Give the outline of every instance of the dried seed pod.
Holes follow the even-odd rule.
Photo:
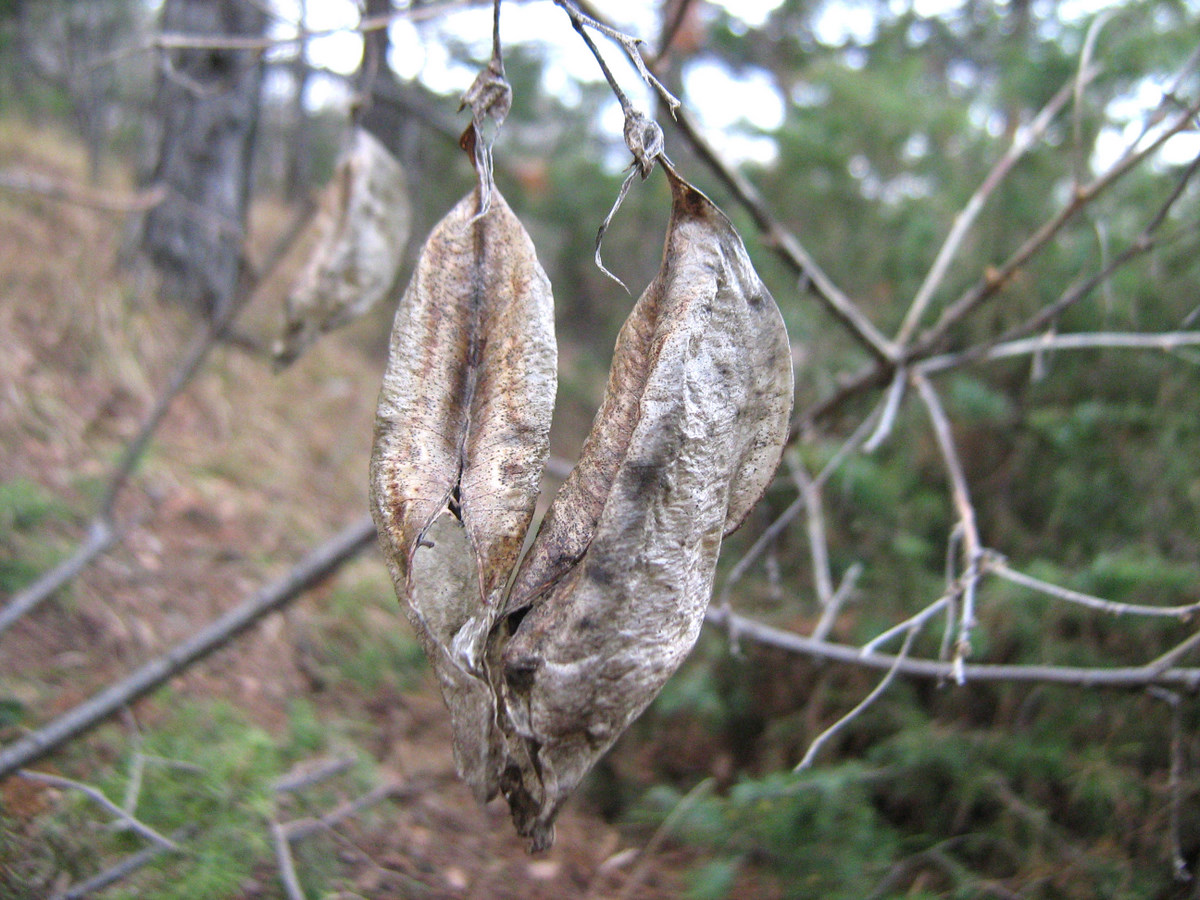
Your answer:
[[[394,285],[407,241],[411,218],[404,172],[393,156],[368,131],[357,129],[335,168],[332,178],[319,195],[317,211],[296,244],[308,258],[288,289],[284,303],[285,329],[274,349],[277,365],[289,365],[322,334],[347,324],[373,307]]]
[[[701,193],[665,166],[673,191],[672,214],[661,271],[636,304],[619,337],[607,390],[580,462],[559,493],[513,584],[505,627],[512,630],[493,671],[508,731],[509,760],[502,782],[518,829],[538,848],[550,845],[558,808],[595,761],[650,702],[695,643],[709,599],[722,536],[737,527],[774,475],[786,436],[792,396],[790,350],[782,318],[727,218]]]
[[[527,233],[500,194],[493,189],[490,210],[480,215],[478,187],[451,210],[429,236],[397,312],[378,408],[370,477],[372,509],[397,592],[439,677],[455,731],[455,757],[460,773],[484,800],[495,794],[499,752],[492,694],[483,670],[483,643],[500,608],[502,595],[532,517],[548,446],[548,434],[556,386],[556,355],[550,287]]]

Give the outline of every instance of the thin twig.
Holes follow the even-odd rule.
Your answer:
[[[165,849],[179,851],[179,846],[173,841],[128,813],[96,788],[84,783],[60,776],[26,769],[19,769],[16,774],[24,779],[39,782],[62,789],[70,789],[82,793],[94,802],[119,819],[135,832]]]
[[[415,790],[411,784],[407,786],[396,783],[385,783],[354,800],[343,804],[326,814],[316,818],[303,818],[290,821],[282,826],[286,839],[290,842],[300,841],[318,832],[331,829],[341,822],[358,814],[364,810],[385,800],[407,796]]]
[[[50,900],[80,900],[98,893],[128,877],[163,854],[175,852],[159,844],[153,844],[126,857],[117,863],[95,875],[52,896]],[[178,844],[193,835],[197,829],[193,823],[176,830],[169,835],[170,840]]]
[[[271,836],[281,880],[288,900],[306,900],[305,895],[299,881],[291,851],[290,844],[284,829],[276,819],[272,817],[269,824]]]
[[[564,10],[570,17],[575,28],[583,35],[583,27],[594,29],[619,44],[644,81],[655,90],[666,104],[674,117],[681,105],[679,100],[669,91],[649,69],[640,51],[641,40],[626,34],[606,23],[583,12],[573,0],[554,0],[555,4]],[[621,103],[624,110],[626,103]],[[610,84],[614,83],[610,76]]]
[[[1173,686],[1192,691],[1200,687],[1200,668],[1168,668],[1157,671],[1153,665],[1118,667],[1087,667],[1039,665],[976,664],[964,663],[961,669],[967,682],[1043,683],[1088,688],[1139,688],[1154,684]],[[778,628],[715,606],[710,606],[706,613],[706,622],[723,629],[736,629],[741,637],[760,644],[811,658],[875,670],[886,670],[897,664],[896,656],[880,653],[863,654],[859,647],[824,641],[817,641],[807,636]],[[908,658],[900,662],[897,669],[900,675],[941,681],[955,674],[955,665],[937,660]]]
[[[914,373],[913,380],[927,409],[939,448],[949,477],[953,502],[958,515],[963,544],[964,570],[961,577],[962,597],[959,632],[955,650],[956,679],[961,684],[963,663],[971,651],[971,632],[975,623],[975,593],[980,574],[980,564],[983,554],[983,548],[978,531],[975,514],[966,479],[946,414],[931,384],[921,373]]]
[[[725,185],[736,201],[746,209],[764,238],[764,243],[780,257],[837,320],[842,323],[876,360],[890,364],[896,355],[895,348],[853,301],[839,289],[815,261],[795,236],[785,229],[768,209],[757,189],[743,176],[725,162],[702,134],[686,110],[680,110],[675,117],[676,126],[701,159]]]
[[[829,603],[824,609],[812,633],[813,640],[825,640],[832,629],[844,604],[852,594],[855,585],[864,570],[861,563],[855,562],[849,566],[843,574],[842,578]]]
[[[902,633],[909,633],[915,628],[919,628],[949,605],[952,601],[951,594],[943,596],[909,618],[883,632],[863,645],[860,652],[865,656],[877,652],[879,648]]]
[[[0,170],[0,188],[19,193],[41,196],[96,210],[119,213],[145,212],[161,203],[166,195],[166,188],[161,185],[156,185],[128,194],[114,194],[56,179],[37,173],[12,169]]]
[[[355,765],[357,758],[353,756],[345,756],[321,761],[314,766],[310,760],[296,766],[288,773],[275,781],[273,788],[278,793],[298,792],[347,771]]]
[[[1091,63],[1099,33],[1112,14],[1110,9],[1096,15],[1089,26],[1081,52],[1076,76],[1073,80],[1073,107],[1072,126],[1074,150],[1073,158],[1075,169],[1074,180],[1076,184],[1082,183],[1085,169],[1085,154],[1083,144],[1083,108],[1084,92],[1092,74]]]
[[[1034,118],[1027,128],[1018,129],[1009,148],[997,162],[957,216],[929,271],[919,288],[905,316],[895,339],[896,343],[902,345],[909,340],[933,296],[943,282],[950,265],[961,247],[962,243],[990,197],[1024,155],[1044,134],[1070,97],[1074,86],[1094,76],[1096,69],[1080,67],[1079,78],[1073,78],[1060,89]]]
[[[1067,602],[1114,615],[1133,615],[1151,617],[1165,617],[1187,620],[1200,610],[1200,602],[1178,606],[1162,607],[1113,601],[1060,586],[1017,571],[1011,568],[1004,559],[989,553],[984,564],[985,570],[1009,581]]]
[[[827,540],[821,493],[794,451],[789,451],[786,455],[788,467],[806,510],[806,528],[809,544],[815,591],[821,607],[826,610],[832,602],[834,591],[829,561]]]
[[[1168,827],[1174,877],[1181,882],[1192,881],[1192,875],[1183,853],[1181,834],[1181,813],[1183,798],[1182,786],[1184,763],[1182,736],[1182,702],[1178,693],[1153,686],[1147,690],[1151,695],[1168,703],[1171,713],[1170,764],[1168,786],[1169,796]]]
[[[853,708],[840,719],[824,731],[813,740],[804,756],[792,771],[799,772],[810,768],[817,754],[826,743],[876,701],[889,687],[907,656],[912,643],[920,628],[915,626],[910,628],[894,663],[876,687]]]
[[[1177,661],[1200,645],[1200,632],[1197,632],[1144,666],[1149,672],[1165,672],[1172,668]]]
[[[649,870],[649,866],[658,849],[676,826],[699,800],[711,792],[716,783],[715,779],[710,777],[699,782],[680,799],[655,832],[640,853],[636,867],[627,878],[617,896],[617,900],[626,900],[635,896]]]
[[[957,354],[947,354],[940,366],[942,370],[985,358],[991,347],[1018,340],[1047,326],[1069,308],[1082,300],[1100,285],[1106,283],[1120,269],[1132,261],[1150,252],[1156,245],[1156,232],[1166,220],[1171,210],[1184,193],[1187,186],[1200,169],[1200,155],[1185,169],[1162,204],[1142,231],[1125,249],[1115,256],[1099,271],[1068,289],[1057,299],[1019,325],[1009,329],[992,341],[984,342]],[[1054,337],[1041,340],[1056,340],[1058,336]]]
[[[998,268],[989,268],[981,279],[945,310],[939,320],[912,345],[906,347],[904,357],[910,364],[931,357],[941,345],[950,329],[996,293],[1080,211],[1187,125],[1200,109],[1200,100],[1187,108],[1151,144],[1139,151],[1132,152],[1088,185],[1078,189],[1065,206],[1047,220]],[[1200,158],[1188,166],[1168,198],[1139,237],[1100,272],[1068,291],[1025,323],[1010,330],[991,342],[977,346],[952,357],[955,366],[974,361],[985,355],[990,344],[1016,339],[1038,331],[1068,307],[1079,301],[1131,260],[1149,251],[1154,243],[1150,236],[1162,223],[1200,164]],[[830,415],[859,394],[887,383],[893,376],[898,363],[878,357],[848,377],[831,394],[794,415],[792,437]]]
[[[1115,332],[1102,332],[1046,335],[1004,342],[985,349],[978,357],[989,361],[1047,351],[1054,352],[1072,350],[1117,349],[1156,350],[1168,352],[1184,347],[1200,345],[1200,331],[1179,331],[1173,332],[1146,334]],[[960,366],[964,358],[963,354],[944,354],[930,358],[915,366],[921,373],[930,374]]]
[[[108,551],[120,539],[121,534],[113,523],[102,517],[93,520],[89,527],[87,539],[67,558],[40,576],[32,583],[15,594],[0,612],[0,636],[18,620],[76,578],[94,559]]]
[[[220,648],[271,613],[281,609],[309,588],[331,574],[375,542],[375,529],[370,517],[364,517],[331,539],[313,549],[279,580],[262,589],[191,637],[177,644],[169,650],[34,732],[0,749],[0,779],[46,755],[68,741],[93,727],[118,710],[155,689],[186,668]]]
[[[876,427],[869,438],[862,444],[863,453],[872,453],[881,446],[891,433],[903,399],[908,378],[908,371],[902,366],[897,368],[885,397],[884,405]]]
[[[988,270],[985,275],[945,309],[936,322],[922,336],[912,351],[914,355],[926,356],[929,349],[938,345],[951,328],[997,294],[1030,259],[1044,248],[1057,233],[1085,207],[1094,201],[1177,133],[1189,127],[1200,108],[1199,100],[1180,114],[1149,143],[1141,149],[1128,154],[1088,184],[1079,186],[1064,206],[1033,233],[997,268]]]

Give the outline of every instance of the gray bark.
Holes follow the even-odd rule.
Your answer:
[[[160,151],[152,181],[166,186],[169,196],[147,216],[143,232],[143,247],[163,274],[165,292],[211,318],[218,317],[231,301],[238,281],[263,72],[260,51],[185,49],[165,54],[159,88]],[[262,10],[243,0],[166,0],[162,23],[165,32],[236,37],[262,36],[266,22]]]

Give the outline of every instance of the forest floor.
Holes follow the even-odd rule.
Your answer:
[[[183,854],[164,854],[102,896],[276,898],[286,894],[271,837],[272,823],[318,818],[362,796],[383,798],[291,845],[300,885],[309,897],[644,898],[680,896],[694,854],[667,842],[649,857],[641,855],[654,826],[607,821],[587,793],[567,805],[553,850],[530,857],[498,801],[482,809],[453,774],[447,714],[394,596],[381,556],[373,550],[106,725],[75,740],[34,767],[101,787],[152,827],[182,830]],[[126,537],[65,589],[0,637],[0,741],[7,742],[55,717],[169,648],[289,569],[308,550],[364,514],[372,421],[389,312],[382,312],[316,345],[300,362],[276,376],[265,356],[231,344],[219,346],[198,378],[176,401],[116,509]],[[10,595],[82,541],[115,458],[137,429],[200,326],[181,311],[157,300],[153,279],[122,264],[130,226],[126,216],[33,195],[5,193],[0,204],[0,595]],[[0,783],[0,895],[43,897],[82,881],[146,846],[143,840],[113,831],[109,815],[78,793],[16,777]],[[56,132],[0,123],[0,164],[78,183],[86,169],[78,147]],[[245,311],[237,330],[268,346],[281,315],[268,290]],[[269,202],[254,210],[254,259],[283,230],[290,212]],[[280,792],[276,780],[344,758],[349,769],[299,791]],[[128,188],[116,172],[109,189]]]

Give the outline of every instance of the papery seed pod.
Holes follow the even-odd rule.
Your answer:
[[[666,166],[674,195],[662,269],[635,306],[618,339],[608,389],[577,468],[563,486],[514,583],[506,644],[501,630],[493,643],[499,664],[492,676],[503,699],[509,758],[502,783],[518,829],[536,849],[550,845],[557,810],[590,767],[655,696],[695,643],[710,596],[722,536],[738,525],[774,475],[785,441],[792,397],[790,350],[782,318],[727,218],[699,192]]]
[[[495,795],[499,753],[492,694],[483,669],[483,643],[500,608],[502,595],[521,548],[534,508],[548,448],[548,434],[556,386],[556,355],[550,286],[527,233],[498,191],[493,190],[489,211],[480,216],[478,187],[455,206],[430,234],[397,312],[377,414],[370,478],[373,514],[398,595],[438,675],[455,731],[455,758],[460,773],[483,800]]]
[[[368,311],[395,285],[408,237],[411,217],[404,172],[397,160],[369,132],[357,128],[335,168],[333,176],[319,195],[316,213],[295,244],[308,258],[289,287],[284,302],[284,331],[274,350],[277,365],[290,364],[322,334],[341,327]]]

